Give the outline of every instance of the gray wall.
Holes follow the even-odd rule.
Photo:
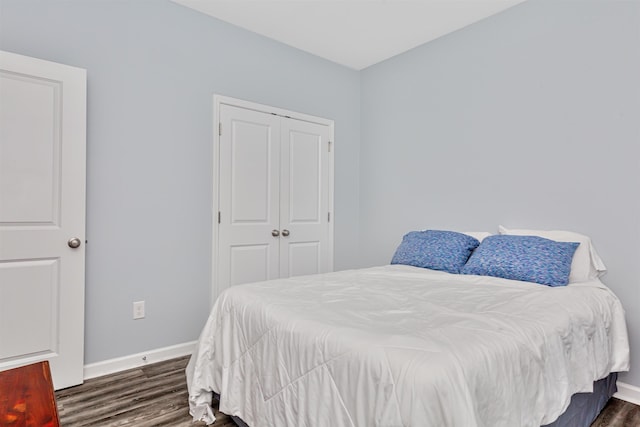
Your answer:
[[[422,228],[495,231],[499,223],[509,227],[572,230],[590,235],[610,271],[602,280],[614,290],[625,306],[632,348],[632,371],[620,380],[640,387],[640,279],[638,274],[640,219],[640,1],[583,1],[531,0],[490,18],[365,70],[361,74],[361,245],[364,265],[387,263],[405,231]]]
[[[212,94],[217,93],[334,119],[336,140],[335,191],[335,268],[343,269],[356,263],[358,237],[359,73],[232,26],[167,1],[19,1],[0,0],[0,49],[88,69],[87,210],[86,336],[85,363],[89,363],[195,340],[207,318],[211,278],[212,134]],[[132,301],[146,300],[147,315],[145,320],[132,320]]]

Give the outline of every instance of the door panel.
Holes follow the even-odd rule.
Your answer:
[[[218,282],[220,291],[228,286],[260,280],[278,278],[278,238],[271,235],[273,230],[279,230],[279,175],[280,125],[277,116],[226,105],[222,105],[220,112],[220,121],[222,128],[220,139],[219,176],[219,203],[220,209],[219,238]]]
[[[290,142],[287,146],[289,150],[288,168],[289,182],[289,202],[288,206],[290,223],[320,223],[320,209],[322,202],[322,189],[321,180],[322,158],[321,153],[322,139],[320,135],[310,134],[291,129],[289,133]]]
[[[54,387],[61,388],[82,383],[84,359],[84,245],[72,250],[67,244],[68,239],[76,237],[85,242],[85,172],[86,70],[0,51],[0,370],[44,360],[50,360]]]
[[[5,284],[20,283],[20,286],[0,286],[0,359],[6,359],[20,357],[25,354],[46,356],[55,356],[58,351],[57,302],[59,297],[58,292],[57,280],[59,263],[57,259],[47,260],[7,262],[0,263],[0,283]],[[16,329],[31,331],[27,334],[15,334]],[[31,315],[25,316],[24,307],[29,307]],[[20,319],[19,324],[15,319]]]
[[[60,136],[58,129],[61,111],[60,83],[16,74],[2,70],[0,74],[2,97],[9,99],[23,99],[25,102],[0,102],[2,122],[0,129],[0,139],[4,141],[20,141],[20,143],[3,143],[0,161],[0,221],[5,224],[32,223],[57,225],[59,214],[58,210],[60,195],[59,181],[60,147]],[[39,122],[39,126],[32,125]]]
[[[286,273],[286,277],[305,275],[317,274],[321,272],[320,266],[322,261],[321,253],[322,249],[320,242],[315,241],[313,242],[300,242],[290,243],[287,245],[289,254],[288,267],[289,269]]]
[[[230,264],[229,269],[231,273],[230,282],[230,286],[246,283],[269,280],[273,276],[271,259],[274,255],[270,250],[270,245],[266,244],[260,245],[236,245],[230,247]]]
[[[270,136],[272,129],[269,123],[257,123],[238,120],[232,121],[231,157],[229,163],[231,174],[231,224],[247,223],[260,224],[269,224],[271,217],[271,213],[273,193],[273,175],[275,171],[272,164],[273,143]]]

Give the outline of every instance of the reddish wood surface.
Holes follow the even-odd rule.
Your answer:
[[[58,415],[48,361],[38,363],[1,372],[0,373],[0,427],[59,427]]]

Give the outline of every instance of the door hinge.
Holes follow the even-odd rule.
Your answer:
[[[328,212],[328,214],[327,219],[329,223],[330,221],[330,212]]]
[[[223,123],[219,122],[218,130],[219,132],[219,136],[223,135],[222,134],[222,124]]]
[[[222,223],[221,222],[221,213],[222,212],[218,211],[218,224]]]
[[[328,152],[331,152],[331,146],[332,142],[330,141],[328,141]]]

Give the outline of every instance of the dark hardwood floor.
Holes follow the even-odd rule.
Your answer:
[[[123,426],[138,427],[165,426],[177,427],[200,426],[205,424],[193,424],[188,412],[188,397],[184,371],[189,357],[182,357],[98,378],[88,380],[82,385],[58,391],[56,395],[60,419],[62,427],[98,426],[119,427]],[[616,399],[612,399],[591,427],[640,427],[640,406]],[[217,419],[213,426],[218,427],[231,427],[236,426],[229,417],[215,410]]]
[[[640,427],[640,406],[614,398],[612,398],[592,425],[591,427]]]
[[[62,427],[99,426],[132,426],[139,427],[166,426],[185,427],[194,425],[188,411],[188,396],[184,371],[189,357],[182,357],[85,381],[83,385],[57,391],[56,396],[61,424]],[[229,417],[221,413],[215,424],[216,427],[231,427],[235,425]]]

